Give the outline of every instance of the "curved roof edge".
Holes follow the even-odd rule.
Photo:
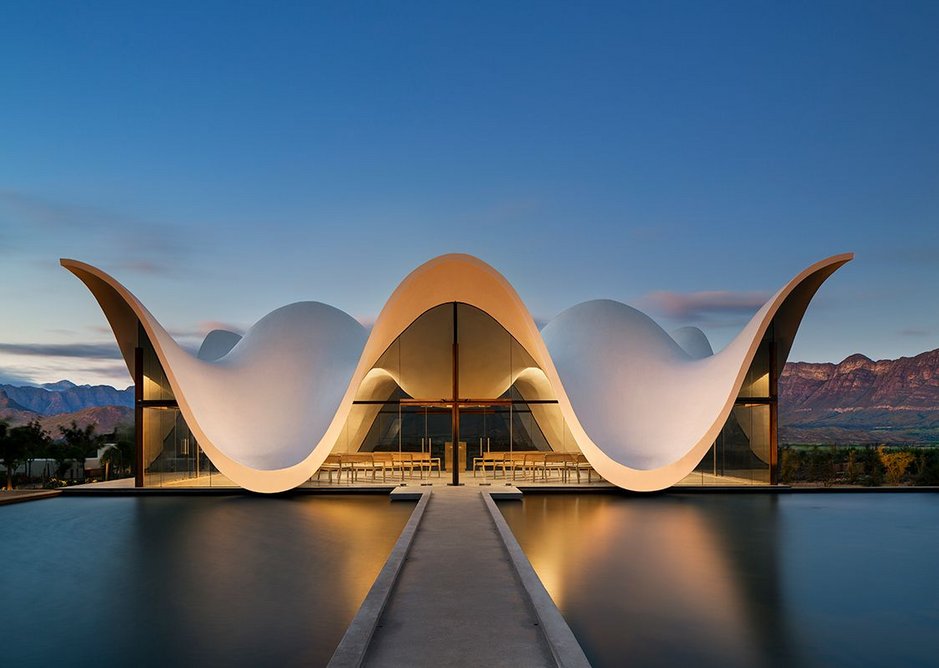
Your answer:
[[[333,351],[344,364],[312,366],[316,384],[294,374],[280,390],[274,388],[272,402],[298,392],[308,395],[300,398],[319,411],[315,428],[298,422],[283,438],[309,441],[309,454],[289,466],[265,469],[245,465],[231,454],[233,443],[210,437],[206,425],[223,418],[237,420],[240,416],[221,413],[206,388],[229,387],[245,370],[225,365],[225,356],[216,362],[199,360],[180,347],[135,296],[105,272],[79,261],[62,259],[60,263],[82,281],[94,295],[113,330],[129,371],[134,375],[134,351],[139,321],[163,366],[184,418],[206,453],[222,473],[241,486],[257,492],[280,492],[300,485],[316,471],[338,440],[351,409],[355,392],[387,347],[421,314],[440,304],[457,301],[479,308],[495,319],[525,348],[546,375],[576,443],[599,474],[612,483],[634,491],[653,491],[672,486],[693,470],[725,424],[759,344],[770,324],[775,322],[781,370],[807,306],[825,279],[853,258],[853,254],[836,255],[811,265],[791,280],[768,301],[725,349],[703,360],[695,360],[682,372],[705,381],[712,375],[721,375],[717,409],[688,428],[698,436],[679,448],[683,453],[668,464],[645,470],[623,464],[615,443],[595,443],[578,417],[542,335],[523,301],[504,277],[487,263],[469,255],[451,254],[434,258],[412,271],[392,293],[363,344],[357,350],[357,364],[348,364],[357,343],[337,344],[328,340],[320,346],[321,357]],[[267,357],[261,351],[256,358],[242,362],[249,366],[255,362],[250,380],[262,377]],[[278,333],[283,342],[294,345],[303,333],[287,331]],[[321,397],[319,391],[328,385],[336,388],[338,400]],[[221,374],[226,385],[213,385],[204,379]],[[239,411],[250,416],[251,406],[239,406]],[[229,438],[240,438],[235,430]]]

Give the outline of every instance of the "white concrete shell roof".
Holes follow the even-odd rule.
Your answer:
[[[321,303],[303,302],[283,307],[262,318],[241,338],[226,332],[208,337],[198,357],[181,348],[135,296],[109,275],[85,263],[63,259],[60,263],[87,285],[107,317],[132,377],[138,322],[152,342],[187,424],[212,462],[235,483],[257,492],[280,492],[301,484],[315,472],[337,442],[351,410],[356,393],[385,350],[412,323],[431,308],[450,302],[466,303],[489,314],[517,340],[541,370],[578,447],[604,479],[626,489],[646,492],[670,487],[691,472],[705,454],[727,420],[764,333],[774,323],[779,371],[785,362],[805,310],[821,283],[854,255],[837,255],[808,267],[775,293],[731,342],[715,355],[700,331],[678,330],[673,338],[646,315],[620,302],[603,300],[580,303],[557,316],[540,331],[518,294],[496,270],[471,255],[444,255],[423,264],[405,278],[386,303],[370,332],[343,311]]]

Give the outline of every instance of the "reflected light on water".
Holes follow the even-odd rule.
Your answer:
[[[694,504],[657,499],[653,502],[604,496],[531,495],[521,504],[504,503],[500,506],[539,576],[569,622],[595,664],[604,666],[603,659],[613,656],[641,665],[675,665],[685,661],[698,665],[760,665],[759,632],[755,633],[747,600],[735,571],[734,557],[710,515]]]
[[[50,665],[63,657],[87,657],[90,665],[325,665],[373,582],[414,506],[392,503],[385,497],[266,497],[240,496],[195,498],[56,499],[3,508],[4,541],[0,544],[0,560],[17,575],[6,592],[0,622],[15,641],[9,665]],[[56,643],[28,643],[37,628]]]
[[[796,666],[939,665],[935,640],[939,631],[939,581],[935,565],[939,547],[939,494],[925,493],[722,494],[692,495],[675,493],[653,496],[577,495],[526,495],[522,502],[504,502],[499,505],[527,555],[595,666]]]

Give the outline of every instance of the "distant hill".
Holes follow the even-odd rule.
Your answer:
[[[8,396],[1,388],[0,391],[0,415],[4,411],[8,411],[31,412]]]
[[[36,387],[27,386],[23,387],[0,383],[0,392],[24,409],[46,416],[79,411],[85,408],[107,406],[121,406],[132,408],[134,404],[134,391],[132,386],[122,390],[106,385],[76,385],[65,379],[59,382]]]
[[[47,384],[40,387],[23,387],[0,384],[0,418],[13,426],[18,426],[37,419],[53,438],[59,438],[59,426],[69,426],[73,420],[82,427],[94,422],[97,433],[110,433],[119,425],[133,423],[134,392],[132,387],[122,390],[107,386],[81,386],[65,380],[52,384]]]
[[[862,355],[852,355],[838,364],[794,362],[786,364],[779,382],[779,437],[781,443],[914,443],[939,442],[939,349],[908,358],[874,361]]]
[[[68,427],[74,420],[80,428],[91,424],[95,424],[97,434],[103,434],[111,433],[117,428],[123,426],[132,427],[134,418],[134,409],[122,406],[105,406],[101,407],[91,407],[72,413],[67,413],[39,418],[40,422],[45,430],[55,439],[59,437],[60,433],[59,426]]]

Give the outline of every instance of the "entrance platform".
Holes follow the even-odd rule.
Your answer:
[[[475,476],[469,471],[460,477],[462,486],[499,494],[507,489],[520,488],[531,491],[546,490],[565,490],[571,492],[613,490],[619,489],[596,475],[589,482],[585,476],[580,482],[551,479],[545,480],[526,478]],[[384,481],[379,477],[373,480],[370,475],[360,475],[350,482],[346,477],[331,479],[313,477],[297,488],[302,489],[336,490],[346,492],[358,489],[375,491],[392,487],[402,487],[422,489],[437,489],[449,486],[451,478],[449,473],[445,472],[439,476],[435,473],[427,476],[388,476]],[[719,476],[708,473],[694,472],[675,485],[672,489],[692,487],[737,487],[766,486],[766,484],[734,476]],[[153,489],[206,488],[241,489],[222,473],[214,473],[197,477],[180,477],[163,481],[162,485],[147,487]],[[134,488],[134,478],[123,478],[115,480],[71,486],[67,490],[90,489],[121,489]]]

